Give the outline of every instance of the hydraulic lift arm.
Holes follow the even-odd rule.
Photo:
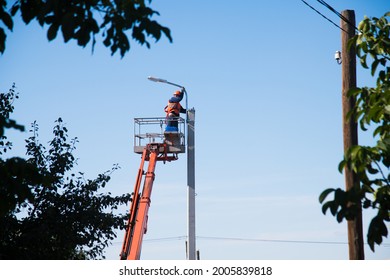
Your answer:
[[[158,155],[158,148],[148,147],[143,150],[142,158],[135,185],[134,190],[133,198],[130,209],[130,217],[127,226],[121,254],[120,256],[122,260],[128,259],[129,260],[136,260],[140,259],[143,236],[147,230],[147,226],[148,212],[151,200],[150,200],[155,174],[154,172]],[[140,188],[143,176],[145,175],[144,185],[142,193],[140,195]],[[145,174],[143,169],[144,167],[145,160],[149,161],[147,172]]]
[[[177,159],[177,155],[167,155],[167,146],[164,142],[159,144],[148,144],[143,150],[141,162],[138,172],[134,189],[131,206],[130,207],[130,216],[127,224],[126,231],[120,256],[120,260],[136,260],[140,259],[143,236],[147,230],[148,211],[150,206],[152,189],[155,176],[156,161],[172,161]],[[149,161],[147,172],[144,174],[144,167],[145,161]],[[143,177],[144,177],[144,185],[141,193],[140,189]]]

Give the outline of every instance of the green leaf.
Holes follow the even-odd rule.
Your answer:
[[[20,8],[20,3],[19,3],[16,1],[11,8],[11,9],[10,11],[12,16],[16,16],[15,15],[18,11]]]
[[[387,237],[388,233],[387,227],[386,226],[382,218],[378,215],[372,219],[368,229],[367,238],[369,244],[372,251],[374,251],[374,248],[375,244],[381,245],[379,244],[381,244],[383,240],[382,236]]]
[[[337,204],[337,206],[340,205],[345,205],[346,203],[347,195],[346,197],[346,192],[343,190],[339,188],[335,190],[334,200]]]
[[[368,208],[372,206],[370,205],[372,205],[370,200],[366,199],[363,203],[363,208],[367,209]]]
[[[367,166],[367,170],[370,174],[374,175],[378,173],[380,171],[378,169],[374,168],[370,165]]]
[[[354,97],[361,93],[362,91],[362,89],[358,87],[354,88],[353,88],[348,91],[347,96],[350,97]]]
[[[333,216],[335,216],[337,213],[337,209],[338,211],[339,206],[334,200],[333,202],[330,206],[330,210]]]
[[[75,38],[77,38],[78,45],[83,47],[86,46],[90,39],[90,35],[89,32],[85,26],[81,26],[79,30],[75,33]]]
[[[340,173],[343,173],[344,170],[346,165],[346,160],[342,160],[339,164],[338,169]]]
[[[372,63],[371,68],[371,75],[374,76],[378,65],[380,61],[378,60],[376,60]]]
[[[72,13],[68,13],[63,16],[62,21],[61,29],[63,36],[65,42],[67,42],[71,39],[74,38],[74,32],[76,27],[74,18]]]
[[[345,211],[343,210],[341,210],[337,213],[336,218],[337,222],[340,223],[342,222],[345,217]]]
[[[168,38],[171,43],[173,40],[171,36],[170,29],[166,28],[167,27],[162,27],[162,31],[166,36]]]
[[[28,24],[35,18],[37,18],[38,14],[40,11],[42,7],[39,5],[42,4],[40,1],[21,1],[20,4],[20,9],[22,18],[25,23]]]
[[[0,53],[4,53],[5,49],[6,34],[5,33],[3,29],[4,28],[0,28]],[[2,135],[1,132],[0,135]]]
[[[367,62],[366,64],[367,55],[366,54],[364,55],[360,58],[360,62],[362,66],[363,67],[367,69],[368,69]]]
[[[4,12],[0,12],[0,18],[7,27],[8,29],[12,31],[13,29],[13,22],[12,18],[8,13]]]
[[[323,203],[327,196],[331,193],[335,191],[335,189],[330,188],[328,189],[327,189],[320,194],[319,198],[319,202],[322,203]]]
[[[323,204],[322,209],[323,214],[325,215],[328,209],[328,208],[332,207],[332,206],[334,203],[334,201],[327,201],[327,202]]]
[[[353,146],[349,149],[349,150],[347,154],[349,154],[350,158],[353,160],[355,160],[356,159],[358,154],[360,153],[361,149],[361,147],[357,145]]]
[[[58,24],[54,23],[49,27],[47,34],[47,37],[49,41],[51,41],[56,38],[59,27]]]

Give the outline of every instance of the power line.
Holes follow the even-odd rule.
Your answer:
[[[148,243],[151,242],[160,242],[171,241],[184,240],[188,237],[186,236],[178,236],[174,237],[170,237],[160,238],[150,239],[146,239],[143,241]]]
[[[335,26],[341,30],[345,32],[346,32],[346,31],[334,22],[320,12],[312,6],[305,1],[303,0],[301,0],[301,1],[317,13],[327,20]]]
[[[201,236],[197,236],[198,239],[222,240],[238,241],[255,242],[263,242],[284,243],[289,243],[310,244],[323,244],[342,245],[346,245],[349,243],[347,242],[327,241],[318,241],[298,240],[294,240],[274,239],[258,239],[244,238],[224,237],[213,237]],[[381,246],[386,247],[390,247],[390,244],[381,244]],[[366,246],[369,243],[365,243]]]
[[[323,5],[338,16],[341,19],[352,27],[356,30],[359,31],[357,27],[351,23],[348,19],[339,12],[336,10],[331,6],[329,4],[322,0],[317,0],[319,3]]]
[[[184,240],[188,237],[186,236],[175,236],[173,237],[166,237],[150,239],[144,239],[143,242],[146,243],[160,242],[175,241]],[[122,244],[122,242],[118,242],[120,241],[116,242],[113,242],[112,245],[117,245]]]
[[[282,243],[290,243],[311,244],[328,244],[343,245],[348,244],[347,242],[343,242],[323,241],[315,241],[295,240],[291,240],[271,239],[260,239],[242,238],[222,237],[206,237],[198,236],[197,238],[201,239],[218,240],[242,241],[249,242],[261,242]]]
[[[348,19],[346,18],[340,13],[327,3],[325,1],[321,0],[317,0],[317,2],[318,2],[327,8],[334,13],[343,20],[348,23],[349,23]]]
[[[196,236],[197,239],[210,240],[219,240],[245,242],[257,242],[280,243],[284,243],[307,244],[317,244],[340,245],[347,245],[349,242],[327,241],[319,241],[301,240],[297,240],[275,239],[261,239],[249,238],[227,237],[204,236]],[[144,240],[145,243],[161,242],[174,241],[185,240],[188,236],[176,236],[174,237],[168,237],[149,239]],[[390,247],[390,244],[381,244],[381,246],[386,247]],[[121,242],[112,242],[113,245],[121,244]],[[366,242],[365,245],[369,245]]]

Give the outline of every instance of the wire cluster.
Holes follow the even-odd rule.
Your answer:
[[[323,0],[317,0],[317,2],[318,2],[327,8],[332,12],[335,14],[342,20],[351,26],[356,30],[358,31],[358,28],[354,25],[346,18],[339,12]],[[301,0],[302,2],[313,10],[331,23],[342,31],[347,32],[346,30],[341,27],[333,21],[324,15],[319,11],[312,6],[304,0]]]

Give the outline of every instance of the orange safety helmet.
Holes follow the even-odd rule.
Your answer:
[[[179,91],[175,91],[174,94],[174,96],[180,96],[181,92]]]

